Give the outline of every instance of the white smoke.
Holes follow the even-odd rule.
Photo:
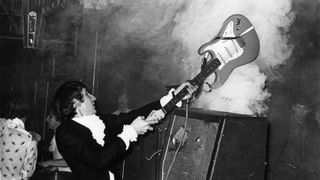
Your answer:
[[[180,14],[176,17],[177,24],[173,36],[181,40],[190,50],[191,55],[188,59],[191,66],[195,66],[200,63],[195,53],[201,45],[214,37],[219,31],[224,20],[233,14],[243,14],[252,22],[258,34],[260,41],[260,53],[255,62],[245,65],[234,70],[229,78],[222,87],[209,93],[203,92],[196,104],[196,107],[221,111],[253,115],[254,114],[264,115],[268,109],[264,102],[272,95],[265,88],[265,83],[267,79],[267,75],[261,72],[259,68],[268,69],[284,63],[291,54],[292,48],[288,44],[288,40],[285,32],[287,31],[294,17],[290,12],[292,3],[291,0],[282,1],[270,0],[261,1],[235,0],[208,1],[203,0],[191,2],[188,9]],[[197,72],[197,69],[193,69],[193,72]]]
[[[284,63],[291,56],[292,48],[288,43],[288,39],[286,34],[294,18],[294,14],[291,12],[292,4],[291,0],[262,0],[258,1],[248,0],[178,0],[174,1],[162,0],[119,0],[115,1],[85,0],[83,3],[90,7],[109,10],[113,7],[121,7],[126,10],[114,17],[118,32],[124,36],[130,34],[141,39],[153,40],[146,44],[157,51],[157,47],[162,54],[167,51],[161,51],[160,47],[169,45],[166,38],[162,38],[159,36],[165,30],[170,30],[169,35],[170,39],[180,42],[184,48],[177,48],[172,54],[184,54],[181,60],[175,64],[181,63],[184,68],[185,78],[184,80],[191,79],[200,71],[201,59],[197,53],[198,47],[214,38],[221,28],[222,23],[232,14],[242,14],[246,16],[254,26],[258,34],[260,41],[260,54],[254,62],[235,69],[222,87],[209,93],[202,93],[194,105],[196,107],[221,111],[253,115],[254,114],[264,115],[268,109],[264,103],[271,95],[265,87],[266,80],[272,76],[272,68]],[[174,59],[164,59],[167,61],[173,61]],[[162,79],[162,81],[167,81],[167,79]],[[150,70],[144,70],[150,72]]]

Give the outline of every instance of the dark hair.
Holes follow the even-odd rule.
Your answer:
[[[7,104],[6,104],[4,117],[9,119],[18,118],[25,118],[29,115],[30,111],[30,109],[29,105],[28,105],[23,97],[18,95],[14,95],[8,102]]]
[[[52,106],[53,108],[53,112],[55,112],[59,121],[63,122],[74,117],[76,113],[75,111],[73,99],[77,99],[78,100],[83,101],[83,96],[81,92],[83,88],[87,89],[87,88],[84,83],[77,81],[68,81],[70,82],[66,82],[59,87],[56,92],[53,98],[53,102]]]
[[[61,122],[61,119],[59,118],[58,117],[56,110],[52,108],[53,109],[50,109],[47,115],[47,117],[52,118],[53,118],[57,121]]]

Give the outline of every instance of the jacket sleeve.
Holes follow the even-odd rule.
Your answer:
[[[98,169],[108,169],[120,158],[121,158],[124,153],[126,148],[124,143],[121,138],[116,137],[112,139],[108,139],[103,146],[99,145],[91,136],[85,137],[80,134],[67,125],[61,125],[57,130],[56,134],[56,138],[59,150],[65,159],[76,159],[88,165]]]
[[[161,103],[160,105],[160,100],[157,100],[142,107],[135,110],[133,110],[127,113],[121,113],[118,115],[110,114],[100,115],[107,127],[109,132],[116,131],[116,134],[122,133],[121,132],[124,124],[129,124],[139,116],[144,116],[145,118],[150,114],[152,110],[158,110],[162,108]]]

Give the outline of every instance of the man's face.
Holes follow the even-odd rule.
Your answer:
[[[298,103],[298,104],[293,105],[292,108],[294,110],[294,114],[293,114],[298,123],[300,124],[304,123],[305,119],[307,115],[307,114],[311,112],[311,110],[308,106],[301,104]]]
[[[60,125],[60,122],[56,120],[56,117],[52,115],[48,115],[46,119],[46,121],[48,124],[48,128],[54,130]]]
[[[83,101],[77,101],[76,104],[75,102],[77,115],[81,117],[82,116],[92,115],[96,113],[96,108],[95,110],[94,102],[96,99],[93,95],[88,92],[87,91],[85,88],[83,88],[81,93],[83,96]]]
[[[128,105],[128,100],[126,95],[121,95],[118,99],[118,106],[121,107],[127,107]]]

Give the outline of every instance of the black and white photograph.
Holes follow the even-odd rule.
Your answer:
[[[320,0],[79,0],[0,0],[0,180],[320,180]]]

